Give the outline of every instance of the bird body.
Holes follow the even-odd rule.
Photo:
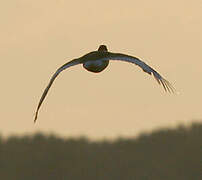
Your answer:
[[[91,72],[98,73],[102,71],[108,66],[109,62],[109,60],[96,60],[94,61],[88,61],[83,63],[83,67],[87,70]]]
[[[80,59],[83,60],[83,67],[87,70],[91,72],[97,73],[102,71],[108,66],[109,62],[108,58],[105,58],[108,56],[108,52],[102,51],[94,51],[92,52],[91,52],[81,57]]]
[[[104,45],[100,45],[97,51],[90,52],[83,56],[79,58],[73,59],[74,60],[68,62],[59,68],[57,70],[53,75],[48,85],[45,89],[41,97],[36,111],[35,116],[34,122],[36,122],[38,115],[38,114],[40,107],[55,79],[62,71],[70,67],[75,65],[82,64],[85,69],[91,72],[98,73],[102,71],[109,65],[109,61],[114,60],[118,60],[127,62],[132,63],[142,68],[143,71],[151,75],[151,73],[160,85],[161,83],[165,91],[172,92],[175,90],[171,84],[165,79],[156,71],[151,67],[139,59],[135,57],[128,55],[120,53],[113,53],[108,51],[106,46]]]

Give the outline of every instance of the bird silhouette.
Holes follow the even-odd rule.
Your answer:
[[[142,68],[143,71],[151,75],[153,74],[154,78],[156,79],[159,84],[161,84],[166,92],[175,92],[175,90],[171,83],[165,79],[156,71],[151,67],[136,57],[120,53],[117,53],[109,52],[106,46],[104,45],[100,45],[97,51],[90,52],[79,58],[74,59],[68,62],[56,70],[56,71],[51,78],[49,83],[45,89],[41,97],[38,105],[36,111],[35,115],[34,122],[36,122],[38,115],[39,110],[46,96],[56,77],[64,70],[72,66],[78,65],[79,64],[83,64],[83,67],[87,70],[91,72],[98,73],[102,71],[108,66],[109,62],[109,60],[118,60],[127,62],[132,63]]]

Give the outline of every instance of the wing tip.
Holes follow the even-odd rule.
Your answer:
[[[38,116],[38,110],[37,110],[34,116],[34,125],[36,123]]]
[[[162,85],[163,86],[165,91],[171,93],[175,94],[179,94],[179,93],[171,83],[167,80],[161,77],[160,81]]]
[[[169,81],[163,78],[160,74],[155,71],[154,70],[153,75],[154,77],[158,83],[158,84],[162,85],[166,93],[167,92],[175,94],[179,94],[179,93]]]

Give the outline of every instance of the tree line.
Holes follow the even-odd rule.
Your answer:
[[[180,126],[175,129],[163,129],[157,130],[149,134],[144,133],[135,138],[119,138],[113,141],[107,140],[98,141],[94,142],[84,137],[76,138],[61,138],[54,135],[46,135],[39,133],[33,135],[21,136],[11,136],[5,139],[0,136],[0,179],[3,180],[202,180],[202,124],[195,123],[188,127]]]

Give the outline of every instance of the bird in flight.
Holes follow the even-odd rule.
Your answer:
[[[34,122],[36,122],[38,115],[39,110],[49,90],[57,76],[64,70],[72,66],[79,65],[77,64],[82,64],[85,69],[91,72],[98,73],[102,71],[108,66],[109,62],[109,60],[118,60],[127,62],[132,63],[140,67],[145,72],[149,74],[154,76],[154,77],[160,85],[161,84],[166,92],[173,92],[173,94],[175,90],[174,88],[170,83],[170,82],[165,79],[156,71],[151,67],[136,57],[120,53],[117,53],[109,52],[106,46],[104,45],[100,45],[97,51],[94,51],[86,54],[79,58],[74,59],[68,62],[56,70],[56,71],[51,78],[49,83],[45,89],[41,97],[38,105],[36,111],[35,115]]]

